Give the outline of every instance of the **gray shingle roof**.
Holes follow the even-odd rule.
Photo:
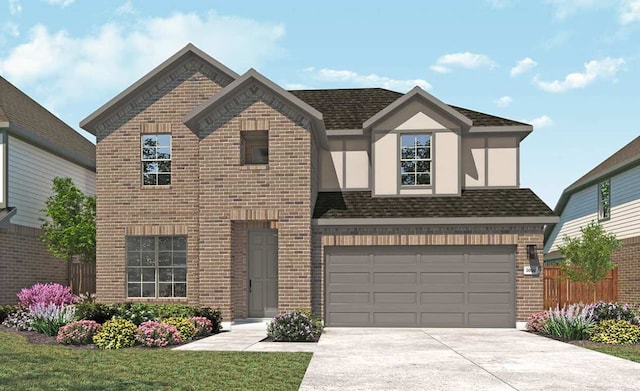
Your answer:
[[[39,138],[79,156],[95,165],[95,145],[86,139],[53,114],[43,107],[5,79],[0,76],[0,122],[8,122],[18,126],[32,133]]]
[[[461,197],[372,197],[370,191],[328,192],[319,192],[313,217],[318,218],[422,218],[461,217],[548,217],[557,216],[531,189],[475,189],[473,190],[463,190]]]
[[[381,88],[361,88],[359,89],[329,89],[307,90],[292,90],[291,93],[315,108],[323,114],[326,129],[361,129],[364,122],[402,96],[401,93]],[[509,126],[528,125],[523,123],[451,105],[450,106],[473,121],[473,126]]]

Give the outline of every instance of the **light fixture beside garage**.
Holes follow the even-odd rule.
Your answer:
[[[537,255],[537,244],[531,244],[527,246],[527,252],[529,263],[529,265],[525,265],[522,272],[526,275],[540,275],[540,264]]]

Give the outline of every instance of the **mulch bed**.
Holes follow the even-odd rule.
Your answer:
[[[75,349],[90,350],[98,350],[97,346],[93,344],[85,345],[66,345],[57,343],[55,336],[51,337],[44,334],[32,331],[23,331],[1,325],[0,326],[0,331],[2,331],[17,334],[25,337],[29,343],[36,345],[57,345],[63,347],[67,347]],[[216,334],[211,334],[209,335],[196,337],[191,341],[177,345],[172,345],[160,348],[156,347],[152,348],[148,348],[140,345],[136,345],[127,349],[171,349],[181,345],[214,335]]]
[[[594,347],[627,347],[636,348],[640,349],[640,343],[636,344],[618,345],[607,344],[598,342],[594,342],[589,340],[569,340],[556,336],[539,332],[524,330],[526,332],[558,341],[578,346],[585,347],[591,346]]]

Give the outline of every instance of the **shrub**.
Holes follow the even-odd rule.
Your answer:
[[[599,322],[605,320],[625,320],[636,325],[640,325],[640,319],[637,312],[629,304],[609,303],[601,301],[587,306],[586,309],[593,312],[594,321]]]
[[[544,332],[568,340],[580,340],[588,338],[589,333],[593,328],[595,324],[592,314],[589,310],[573,303],[567,308],[558,309],[549,311],[549,317],[544,326]]]
[[[114,311],[114,317],[128,320],[132,322],[137,326],[144,322],[158,319],[154,311],[154,305],[143,303],[125,303],[116,305],[115,304]]]
[[[176,304],[156,304],[153,309],[155,314],[158,319],[170,318],[174,317],[187,318],[195,316],[196,312],[196,307],[186,305]]]
[[[40,304],[46,305],[53,304],[60,307],[61,306],[69,304],[73,304],[77,302],[77,297],[71,293],[70,288],[56,283],[50,283],[44,284],[38,283],[29,288],[22,289],[18,294],[20,307],[30,308],[35,305]]]
[[[267,333],[274,341],[283,342],[313,342],[318,340],[322,332],[323,326],[320,320],[311,316],[308,311],[294,310],[296,311],[287,312],[277,315],[270,323],[267,328]]]
[[[8,315],[2,324],[7,327],[14,328],[18,330],[25,331],[35,331],[33,327],[33,318],[31,314],[27,311],[21,309]]]
[[[93,342],[101,349],[119,349],[133,346],[136,341],[136,332],[137,328],[135,324],[129,320],[117,318],[107,321],[93,338]]]
[[[12,305],[3,305],[5,306],[0,305],[0,323],[4,322],[7,317],[12,314],[16,312],[20,309],[20,307]]]
[[[625,320],[608,319],[610,320],[604,320],[596,325],[591,334],[590,341],[599,342],[607,344],[634,344],[640,342],[640,327]]]
[[[30,312],[33,319],[33,327],[37,332],[45,334],[49,336],[53,336],[57,335],[59,328],[69,323],[74,319],[75,311],[75,306],[71,305],[65,305],[59,306],[53,303],[47,304],[40,303],[32,306]]]
[[[144,346],[151,347],[163,347],[182,343],[181,334],[175,326],[168,324],[155,321],[147,321],[138,326],[136,333],[136,341]]]
[[[195,312],[192,316],[199,317],[204,317],[208,319],[212,322],[212,333],[219,333],[221,329],[222,318],[220,310],[207,307],[194,307]]]
[[[91,320],[101,324],[105,323],[108,320],[112,319],[116,313],[114,306],[103,304],[87,302],[83,302],[76,305],[76,320]]]
[[[163,318],[162,323],[163,323],[175,326],[178,331],[183,342],[187,342],[191,341],[194,337],[196,332],[196,328],[190,320],[186,318],[176,317],[164,319]]]
[[[191,317],[188,319],[194,326],[196,331],[194,336],[202,336],[207,335],[211,333],[213,329],[212,322],[208,319],[204,317]]]
[[[537,312],[530,315],[527,322],[526,328],[531,331],[538,332],[542,332],[549,317],[549,313],[546,311],[540,311],[542,312]]]
[[[91,344],[94,336],[100,329],[101,325],[91,320],[82,320],[78,321],[72,322],[60,328],[56,339],[58,343],[72,345],[82,345]]]

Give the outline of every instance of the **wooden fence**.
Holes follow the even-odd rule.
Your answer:
[[[593,289],[589,285],[582,283],[576,283],[568,281],[562,272],[559,266],[544,266],[543,270],[544,292],[544,309],[554,308],[576,303],[593,303]],[[617,302],[617,269],[614,269],[601,281],[596,284],[596,301]]]
[[[95,264],[72,263],[70,269],[70,285],[74,294],[78,295],[84,293],[96,293],[96,269]]]

